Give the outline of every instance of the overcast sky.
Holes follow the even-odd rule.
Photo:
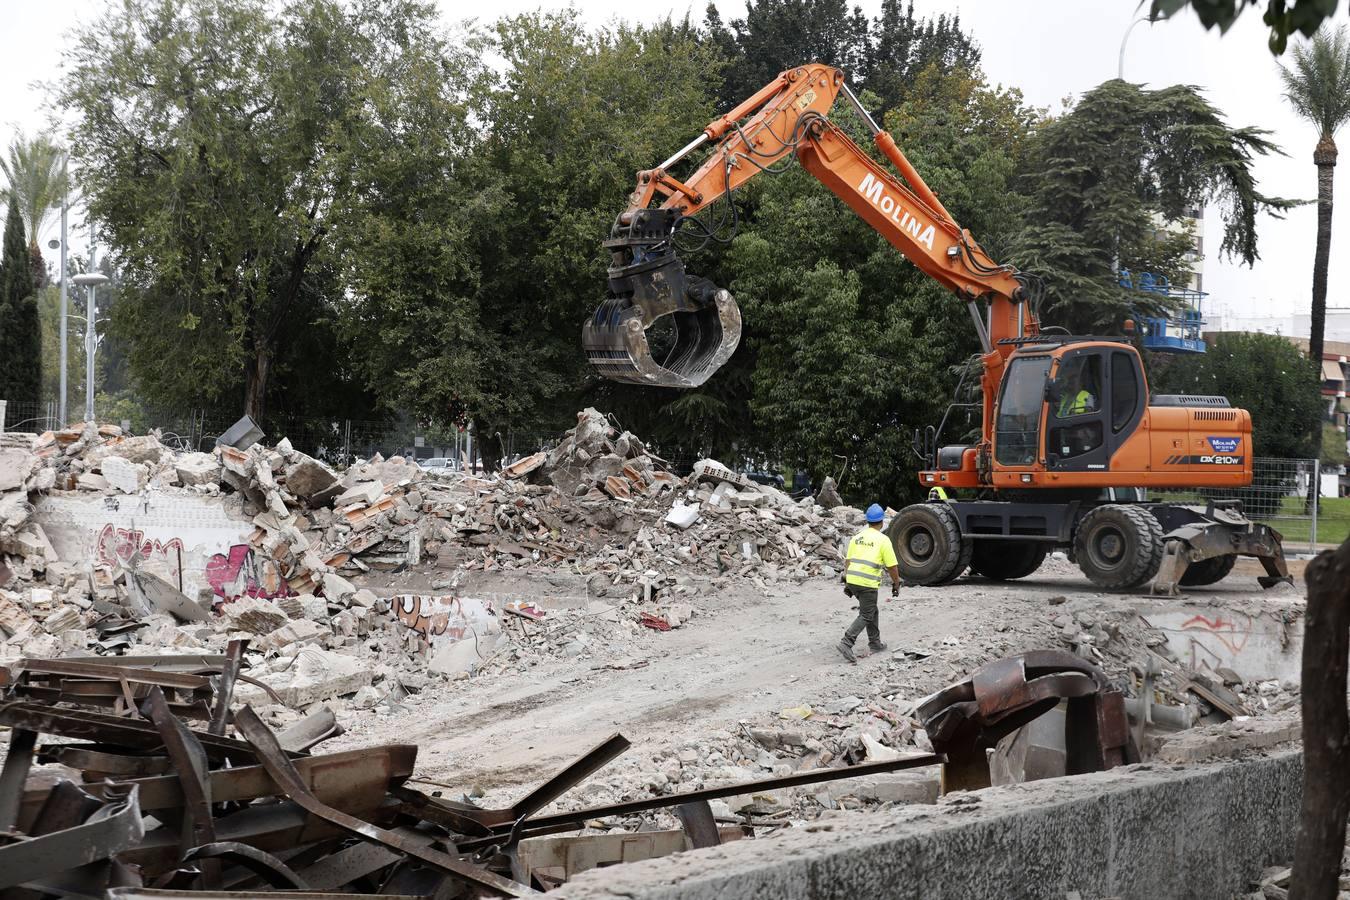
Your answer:
[[[1281,96],[1276,64],[1266,48],[1266,31],[1257,12],[1248,11],[1225,36],[1203,30],[1189,10],[1172,21],[1135,26],[1124,55],[1124,77],[1156,87],[1180,82],[1199,86],[1233,125],[1257,125],[1267,129],[1289,156],[1259,159],[1255,170],[1262,190],[1271,195],[1308,199],[1315,198],[1315,169],[1310,161],[1317,134],[1291,113]],[[982,48],[984,69],[990,81],[1021,87],[1030,103],[1059,110],[1062,100],[1116,75],[1121,38],[1140,11],[1136,0],[915,0],[918,13],[957,12]],[[1236,315],[1285,315],[1308,310],[1316,213],[1312,205],[1295,210],[1283,222],[1266,216],[1259,224],[1261,260],[1251,269],[1218,259],[1221,229],[1216,215],[1207,216],[1205,287],[1211,294],[1206,313],[1223,308]],[[7,146],[17,130],[34,131],[47,123],[46,93],[38,83],[60,77],[60,55],[71,25],[95,18],[108,4],[107,0],[57,0],[43,5],[27,0],[0,0],[0,21],[6,21],[0,65],[0,145]],[[601,25],[620,17],[650,22],[668,14],[701,20],[704,2],[591,0],[575,3],[590,23]],[[1350,306],[1345,294],[1348,268],[1332,253],[1328,306]],[[1350,194],[1342,175],[1335,227],[1342,247],[1350,237]],[[567,4],[520,0],[498,0],[489,7],[493,16]],[[454,0],[438,0],[448,22],[483,13],[485,6]],[[718,0],[725,20],[743,14],[744,0]],[[863,10],[875,17],[881,0],[866,0]],[[77,235],[71,243],[83,252],[88,239]]]

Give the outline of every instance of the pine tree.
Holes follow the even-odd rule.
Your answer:
[[[35,402],[39,397],[41,344],[37,304],[33,284],[30,255],[19,207],[11,202],[3,233],[3,252],[0,256],[0,399]]]

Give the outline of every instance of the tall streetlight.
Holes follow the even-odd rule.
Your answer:
[[[86,399],[85,422],[95,421],[94,403],[95,399],[94,365],[97,342],[96,325],[97,319],[96,290],[99,285],[105,284],[109,280],[107,276],[95,272],[75,276],[73,280],[77,285],[89,287],[86,309],[85,347],[86,353]]]
[[[60,249],[60,259],[59,357],[60,361],[58,421],[63,428],[67,421],[68,379],[67,375],[68,351],[67,321],[68,317],[68,268],[67,264],[69,191],[68,187],[67,160],[63,157],[63,168],[62,173],[63,195],[60,206],[61,218],[61,235],[59,241],[55,239],[48,242],[49,249]]]
[[[1151,24],[1154,20],[1150,17],[1140,17],[1131,22],[1123,35],[1118,56],[1118,73],[1117,78],[1123,80],[1123,70],[1125,51],[1128,39],[1135,26],[1141,23],[1147,22]]]

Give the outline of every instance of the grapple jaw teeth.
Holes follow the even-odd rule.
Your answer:
[[[635,305],[620,306],[616,297],[606,301],[583,329],[583,343],[589,360],[601,375],[612,380],[651,386],[693,388],[702,385],[731,357],[739,343],[741,328],[740,312],[729,291],[717,289],[711,304],[692,311],[664,313],[675,318],[676,339],[669,353],[659,362],[654,358],[648,343],[642,310]]]
[[[604,244],[614,254],[609,273],[610,294],[583,328],[583,345],[589,360],[601,375],[609,379],[642,385],[691,388],[701,385],[731,357],[740,341],[741,313],[730,293],[699,277],[687,276],[671,242],[678,215],[668,210],[642,210],[634,213],[629,222],[615,225],[614,236]],[[649,345],[646,331],[665,315],[674,318],[674,343],[658,363]]]

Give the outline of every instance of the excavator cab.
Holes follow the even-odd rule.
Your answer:
[[[995,465],[1019,468],[1042,464],[1047,472],[1104,472],[1115,454],[1133,436],[1140,425],[1147,402],[1147,389],[1138,353],[1127,344],[1095,341],[1077,345],[1067,345],[1057,353],[1052,346],[1033,354],[1023,351],[1013,355],[1005,377],[995,420]]]
[[[674,234],[680,215],[676,210],[644,209],[622,215],[604,245],[613,254],[607,277],[610,295],[583,326],[583,346],[590,363],[607,379],[651,386],[691,388],[701,385],[731,357],[740,341],[741,314],[730,293],[702,277],[688,276],[674,249]],[[673,321],[674,336],[668,347],[654,353],[648,339],[648,330],[667,315]]]

